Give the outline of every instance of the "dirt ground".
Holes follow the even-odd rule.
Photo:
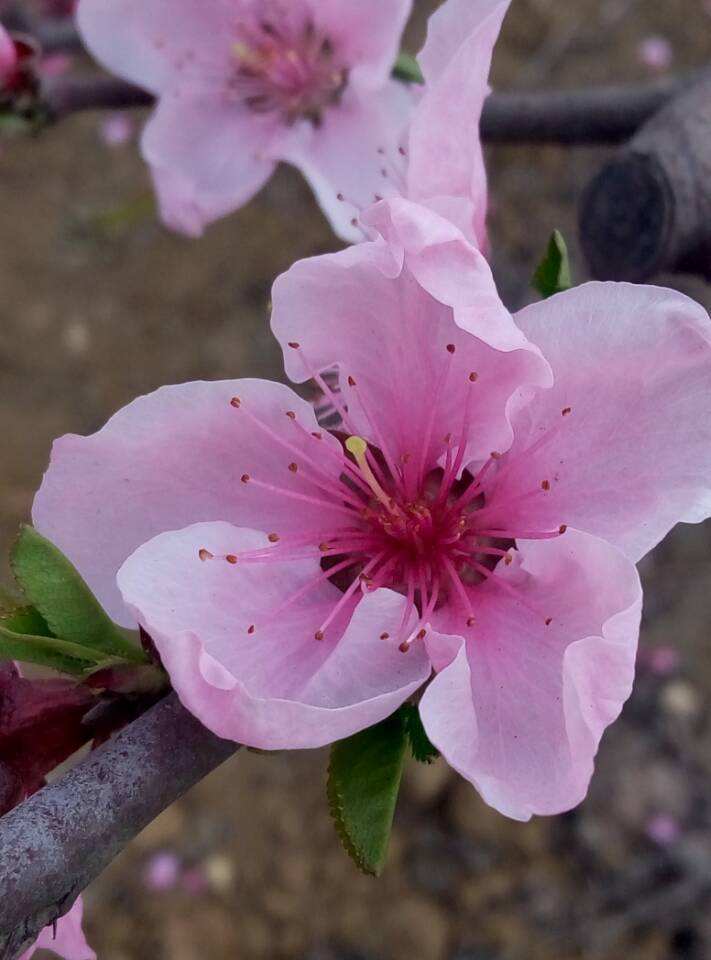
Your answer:
[[[102,960],[414,960],[663,960],[711,957],[711,646],[708,641],[711,618],[711,526],[678,528],[644,565],[647,593],[638,684],[621,720],[605,735],[589,798],[572,814],[518,825],[490,811],[443,763],[409,769],[397,814],[389,868],[379,882],[359,876],[337,844],[324,800],[325,751],[259,756],[242,752],[156,821],[87,893],[87,930]],[[266,311],[271,281],[297,258],[334,249],[337,244],[298,174],[283,169],[253,203],[194,242],[168,234],[147,213],[148,181],[133,144],[109,149],[99,137],[97,116],[69,121],[35,141],[4,145],[0,159],[0,437],[0,545],[3,553],[28,510],[55,435],[91,432],[123,403],[166,382],[245,376],[281,377],[278,349],[267,332]],[[656,72],[641,54],[642,41],[661,36],[671,45],[673,71],[711,60],[711,6],[707,0],[514,0],[495,59],[495,82],[501,89],[552,87],[644,78]],[[512,307],[528,298],[528,278],[552,228],[561,227],[571,241],[576,275],[585,277],[575,241],[575,210],[582,188],[606,155],[605,150],[510,147],[490,150],[493,260],[503,294]],[[157,863],[174,864],[180,862],[178,881],[155,890]],[[673,280],[709,305],[711,290],[690,277]],[[417,38],[430,3],[420,2],[413,31]]]

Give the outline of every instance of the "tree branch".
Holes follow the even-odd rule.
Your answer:
[[[551,143],[563,145],[604,144],[622,143],[634,134],[638,128],[668,102],[704,77],[711,76],[711,70],[703,70],[638,84],[601,86],[576,90],[494,93],[485,103],[481,128],[483,141],[489,143]]]
[[[614,158],[607,162],[586,189],[580,208],[579,223],[581,243],[593,276],[598,279],[625,280],[641,282],[661,272],[692,272],[711,279],[711,74],[674,99],[642,126],[635,136]]]
[[[171,694],[55,783],[43,789],[0,820],[0,960],[15,960],[43,928],[69,910],[77,896],[149,822],[236,751],[237,745],[221,740],[208,731],[181,706],[175,694]]]
[[[568,91],[512,92],[494,94],[486,101],[482,122],[482,137],[486,143],[554,143],[563,145],[620,143],[632,136],[639,127],[670,100],[705,76],[711,76],[711,71],[701,71],[635,85],[615,85]],[[102,77],[85,80],[73,79],[58,79],[46,88],[44,100],[51,118],[56,121],[76,112],[94,109],[119,109],[150,105],[153,97],[138,88],[119,80]]]

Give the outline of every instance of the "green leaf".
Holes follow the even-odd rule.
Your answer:
[[[425,80],[420,67],[415,57],[405,52],[401,52],[396,61],[392,73],[395,78],[408,83],[424,84]]]
[[[364,873],[379,877],[385,865],[391,829],[405,758],[407,740],[404,722],[399,712],[377,725],[333,745],[329,767],[327,793],[330,810],[335,822],[336,829],[346,851]]]
[[[55,638],[15,632],[9,629],[4,623],[0,623],[0,660],[15,660],[47,667],[61,672],[79,676],[96,668],[100,661],[96,652],[85,647]]]
[[[440,756],[439,752],[429,739],[422,723],[418,707],[413,704],[406,703],[400,709],[413,758],[419,762],[430,764]]]
[[[532,279],[532,285],[540,293],[543,298],[547,298],[557,293],[570,289],[573,285],[569,257],[566,243],[560,231],[555,230],[551,236],[547,249],[546,254],[536,270]]]
[[[143,651],[128,639],[106,614],[76,569],[58,549],[31,527],[24,526],[11,555],[11,565],[16,578],[28,599],[44,618],[52,633],[63,640],[102,654],[101,660],[114,655],[139,664],[146,661]]]

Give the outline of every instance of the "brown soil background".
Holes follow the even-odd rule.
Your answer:
[[[679,668],[662,678],[643,666],[631,701],[604,741],[589,798],[570,815],[518,825],[488,810],[471,788],[439,764],[409,769],[396,819],[389,867],[380,881],[360,877],[341,850],[329,821],[324,797],[325,751],[257,757],[243,752],[160,817],[87,892],[87,931],[102,960],[296,960],[588,960],[699,958],[711,957],[711,743],[710,714],[711,526],[679,528],[644,564],[647,592],[642,660],[655,645],[672,644],[680,652]],[[270,283],[297,258],[334,249],[337,244],[297,173],[283,169],[253,203],[194,242],[169,235],[145,211],[149,183],[133,145],[110,150],[99,140],[96,115],[70,120],[37,140],[6,145],[0,158],[0,538],[3,554],[20,521],[26,518],[55,435],[92,432],[119,406],[161,384],[199,378],[280,375],[280,357],[265,323]],[[495,82],[501,88],[560,87],[650,76],[638,55],[639,41],[661,33],[673,44],[675,70],[711,60],[711,16],[703,0],[514,0],[495,59]],[[528,278],[553,226],[561,227],[571,241],[576,275],[585,278],[575,242],[575,206],[585,183],[607,154],[604,150],[519,147],[490,150],[493,258],[503,295],[513,307],[529,297]],[[171,850],[204,878],[204,891],[153,892],[142,881],[151,854]],[[677,818],[681,837],[669,846],[656,845],[644,831],[650,817],[662,813]],[[673,280],[709,305],[710,289],[688,277]],[[412,33],[414,43],[433,4],[419,1]]]

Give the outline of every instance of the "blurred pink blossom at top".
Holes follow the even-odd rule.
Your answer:
[[[433,15],[420,61],[426,84],[406,86],[390,77],[412,0],[234,0],[233,4],[209,0],[79,0],[77,24],[90,51],[113,72],[157,95],[159,103],[142,136],[142,152],[151,168],[164,222],[175,229],[197,237],[208,223],[240,207],[264,185],[280,159],[292,163],[304,173],[337,233],[349,242],[361,240],[366,232],[360,214],[381,197],[403,195],[431,205],[484,244],[486,181],[478,129],[493,46],[509,0],[449,0]]]

